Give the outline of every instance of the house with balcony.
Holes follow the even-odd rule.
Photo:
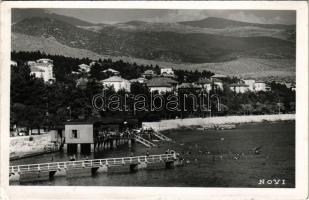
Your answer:
[[[177,87],[178,82],[170,78],[166,77],[154,77],[147,82],[147,86],[150,90],[150,92],[158,91],[156,92],[161,93],[171,92],[175,90],[176,90],[176,85]]]
[[[249,85],[242,83],[236,83],[229,85],[230,90],[236,93],[244,93],[250,91]]]

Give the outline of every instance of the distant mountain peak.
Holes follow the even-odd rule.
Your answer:
[[[52,12],[52,11],[44,9],[13,9],[12,14],[12,22],[13,24],[28,18],[38,17],[42,18],[46,18],[60,20],[75,26],[92,26],[96,24],[76,18],[62,15],[57,14]]]
[[[196,27],[205,28],[207,28],[222,29],[230,27],[243,27],[250,26],[263,28],[280,29],[295,29],[295,25],[275,24],[268,24],[256,23],[246,22],[228,19],[224,18],[212,17],[208,17],[200,20],[188,21],[177,22],[180,24]]]

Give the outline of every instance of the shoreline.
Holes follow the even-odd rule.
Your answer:
[[[275,115],[254,115],[232,116],[222,116],[218,117],[198,118],[173,119],[171,120],[162,120],[158,122],[143,122],[142,125],[143,128],[151,128],[156,131],[162,131],[174,129],[188,128],[197,127],[204,127],[221,125],[234,124],[255,123],[262,122],[266,122],[287,121],[291,121],[295,120],[295,114],[277,114]]]

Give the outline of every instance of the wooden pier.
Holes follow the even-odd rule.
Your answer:
[[[90,176],[93,174],[100,172],[115,173],[136,171],[140,169],[156,169],[173,168],[174,163],[177,159],[176,152],[172,154],[166,154],[143,156],[128,157],[84,160],[73,161],[59,162],[45,163],[25,165],[10,166],[9,170],[10,174],[10,181],[18,181],[21,183],[25,182],[38,181],[48,180],[54,176],[67,176],[67,178],[77,177],[84,176]]]

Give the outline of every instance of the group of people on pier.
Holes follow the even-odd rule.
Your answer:
[[[152,140],[153,138],[152,134],[150,133],[154,130],[148,129],[131,129],[128,128],[124,130],[123,131],[110,129],[103,129],[97,132],[96,139],[97,142],[102,142],[111,139],[129,139],[133,138],[134,135],[137,135],[146,139]]]

